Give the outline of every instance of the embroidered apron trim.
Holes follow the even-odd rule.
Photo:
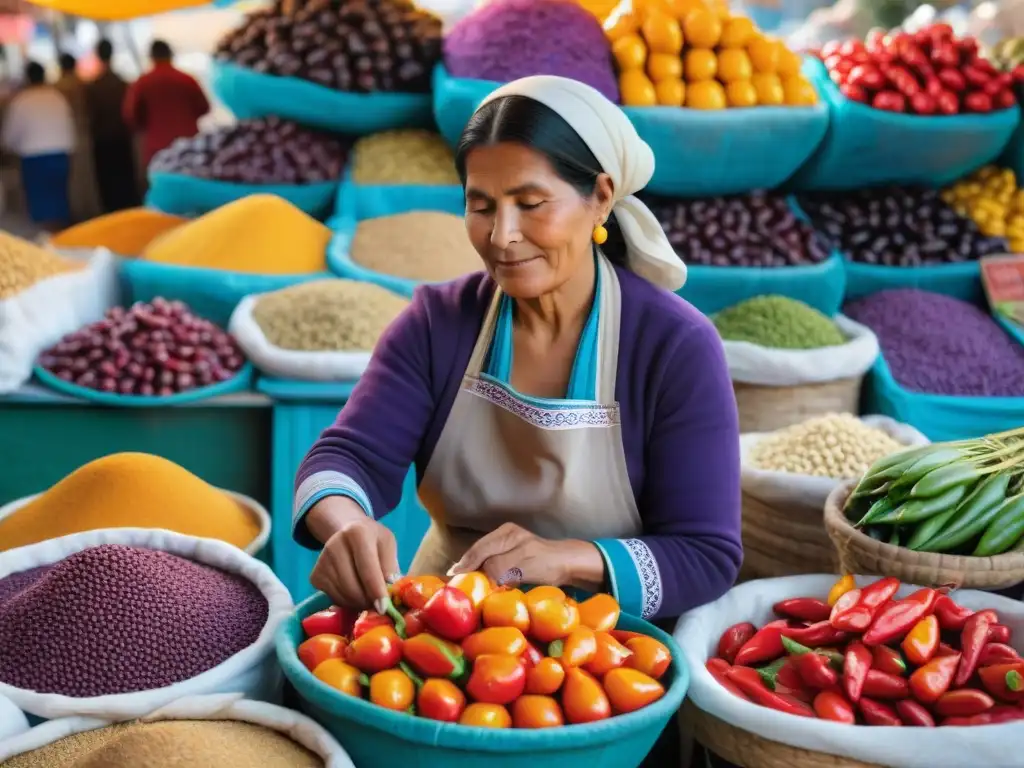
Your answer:
[[[526,401],[503,384],[489,377],[481,377],[471,381],[465,390],[517,416],[539,428],[548,430],[586,428],[600,428],[620,425],[620,413],[618,405],[605,406],[595,403],[584,403],[580,401],[564,401],[563,407],[545,408]]]

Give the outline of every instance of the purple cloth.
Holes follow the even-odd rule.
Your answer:
[[[623,440],[629,476],[643,524],[639,550],[650,550],[657,566],[654,572],[636,556],[638,539],[625,540],[645,583],[648,576],[661,582],[644,588],[659,590],[648,618],[674,616],[719,597],[733,585],[741,563],[739,430],[736,406],[722,345],[710,321],[684,300],[616,266],[622,294],[621,323],[616,398],[620,405]],[[370,364],[338,418],[315,443],[298,470],[296,488],[313,475],[340,473],[353,481],[377,517],[398,505],[409,464],[414,461],[421,478],[447,419],[494,290],[494,282],[481,272],[450,283],[418,288],[410,307],[396,320],[379,341]],[[296,521],[295,540],[306,546],[316,547],[301,518]]]

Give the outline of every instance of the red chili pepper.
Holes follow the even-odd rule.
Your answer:
[[[843,688],[850,701],[856,704],[860,701],[868,672],[871,668],[873,658],[871,650],[858,641],[854,641],[848,646],[844,657],[843,680]]]
[[[947,595],[942,595],[937,600],[935,606],[935,614],[943,631],[961,631],[966,621],[974,612],[970,609],[957,603]]]
[[[849,724],[855,724],[856,716],[853,707],[842,694],[836,691],[820,691],[813,701],[813,709],[820,719]]]
[[[312,614],[301,621],[302,627],[307,637],[311,637],[322,634],[330,634],[348,637],[352,630],[357,616],[350,610],[339,606],[332,606],[326,609]]]
[[[833,606],[829,619],[831,626],[837,630],[851,632],[862,632],[871,624],[871,611],[865,607],[860,607],[859,605],[863,591],[859,589],[854,589],[843,594]]]
[[[780,601],[773,606],[774,613],[783,618],[815,623],[828,620],[833,609],[825,602],[814,598],[803,597]]]
[[[906,679],[898,676],[889,674],[876,669],[870,669],[867,674],[862,692],[862,695],[877,699],[895,700],[907,698],[909,694],[909,686]]]
[[[990,627],[995,623],[991,620],[995,612],[987,611],[977,612],[967,620],[961,633],[961,646],[962,656],[959,668],[954,679],[954,684],[959,687],[966,685],[976,670],[981,653],[988,640]]]
[[[990,694],[1003,701],[1016,702],[1024,702],[1024,661],[1018,661],[982,667],[978,669],[978,674],[983,686]]]
[[[470,598],[463,592],[456,588],[446,586],[433,594],[423,608],[423,619],[433,632],[445,639],[455,642],[461,642],[477,628],[477,614]]]
[[[777,620],[767,624],[756,632],[737,652],[733,664],[743,666],[752,666],[756,664],[773,661],[784,654],[781,639],[783,629],[789,626],[785,620]]]
[[[940,642],[935,655],[936,657],[947,656],[951,656],[959,654],[959,651],[948,644]]]
[[[894,649],[887,646],[876,646],[872,651],[873,660],[872,664],[872,668],[892,675],[901,676],[906,675],[907,669],[906,663],[900,653]]]
[[[923,588],[903,599],[888,605],[879,612],[861,639],[868,646],[883,645],[895,640],[900,639],[916,625],[918,621],[930,614],[939,595],[937,591],[931,588]]]
[[[925,665],[916,670],[910,677],[909,682],[911,694],[919,701],[926,704],[936,702],[951,686],[961,659],[960,653],[949,656],[937,656]]]
[[[861,599],[859,605],[875,611],[889,601],[894,598],[900,586],[900,580],[894,577],[884,577],[862,589]]]
[[[878,726],[902,726],[903,724],[895,709],[891,706],[871,699],[866,697],[862,697],[859,702],[859,707],[862,714],[867,725]]]
[[[848,633],[834,628],[829,621],[822,621],[803,628],[785,628],[781,630],[780,634],[804,645],[811,647],[823,645],[831,645],[845,642],[848,637]]]
[[[404,659],[416,672],[431,678],[459,678],[465,673],[466,665],[462,650],[457,646],[427,633],[421,633],[404,641],[402,645],[402,654]]]
[[[757,630],[753,623],[746,622],[736,624],[726,629],[721,636],[717,648],[717,656],[732,664],[741,648],[756,634]]]
[[[934,707],[937,714],[946,717],[971,717],[982,713],[992,708],[995,703],[992,697],[977,689],[964,688],[956,690],[948,691],[937,700]]]
[[[381,626],[394,627],[392,619],[376,612],[367,610],[362,612],[355,621],[352,628],[352,638],[354,641],[371,630]]]
[[[795,657],[795,666],[804,684],[813,689],[821,690],[830,689],[838,683],[838,675],[831,667],[827,658],[821,655],[812,652],[802,654]]]
[[[733,666],[726,675],[755,703],[765,707],[789,714],[814,718],[815,714],[812,708],[801,702],[769,690],[757,671],[748,667],[741,667]]]
[[[979,668],[993,665],[1013,662],[1021,659],[1019,653],[1011,646],[1001,643],[988,642],[983,648],[978,663]]]
[[[744,700],[749,701],[749,697],[728,677],[728,672],[732,667],[724,658],[714,658],[707,661],[705,666],[708,671],[719,684],[732,694]]]
[[[930,661],[938,649],[940,641],[940,627],[937,617],[933,615],[925,617],[918,621],[903,639],[901,646],[908,662],[916,666],[920,666]]]
[[[928,727],[935,727],[935,721],[930,712],[920,703],[908,698],[896,702],[895,705],[896,710],[903,724],[907,726]]]
[[[774,691],[780,686],[789,688],[802,687],[803,683],[798,673],[793,665],[791,657],[784,657],[774,661],[767,665],[756,669],[768,688]]]
[[[991,626],[989,630],[988,639],[989,642],[1007,644],[1011,641],[1012,635],[1011,629],[1007,626],[999,624]]]
[[[407,638],[411,638],[429,630],[423,618],[422,610],[418,609],[414,609],[407,612],[404,617],[405,625],[405,634]]]
[[[1024,720],[1024,709],[1005,706],[998,706],[980,714],[970,717],[952,717],[944,719],[941,725],[946,726],[973,726],[995,724]]]

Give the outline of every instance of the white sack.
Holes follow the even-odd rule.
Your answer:
[[[263,373],[273,377],[306,381],[351,381],[359,378],[369,365],[371,351],[340,351],[324,352],[287,350],[276,346],[269,342],[252,316],[252,310],[260,295],[252,295],[244,297],[232,314],[228,329],[251,362]]]
[[[846,480],[856,478],[828,478],[761,469],[751,464],[750,455],[757,444],[776,433],[748,433],[740,436],[741,462],[741,485],[744,492],[771,506],[782,507],[793,505],[823,510],[828,496],[836,487]],[[926,445],[931,441],[916,429],[885,416],[870,415],[859,418],[867,425],[879,429],[901,444],[910,447]]]
[[[741,729],[789,746],[836,755],[853,760],[896,768],[964,768],[968,766],[1007,766],[1010,754],[1024,735],[1024,722],[972,727],[951,727],[908,731],[905,727],[866,727],[792,716],[747,702],[729,693],[706,671],[705,662],[714,655],[721,632],[737,622],[750,621],[759,626],[773,619],[772,604],[783,599],[802,596],[824,598],[836,580],[835,575],[808,575],[750,581],[735,587],[717,601],[682,615],[673,634],[683,651],[692,674],[688,697],[699,709]],[[976,590],[958,590],[954,596],[959,603],[976,610],[990,607],[998,612],[1003,623],[1012,629],[1018,651],[1024,649],[1024,603]],[[857,576],[857,585],[864,586],[879,577]],[[919,587],[904,585],[898,594],[904,597]]]
[[[846,344],[807,350],[789,350],[768,348],[753,343],[723,340],[723,344],[732,381],[765,386],[783,387],[830,382],[864,375],[872,366],[880,352],[877,338],[870,329],[838,314],[832,319],[848,340]]]
[[[5,697],[0,696],[0,753],[2,753],[2,746],[7,740],[28,730],[29,724],[23,712]],[[4,758],[0,757],[0,762]]]
[[[43,350],[59,341],[65,335],[102,318],[106,310],[119,302],[119,289],[116,258],[108,251],[98,248],[84,269],[52,277],[39,282],[13,297],[0,301],[0,394],[12,392],[29,380],[35,360]]]
[[[229,544],[216,540],[192,537],[159,529],[120,528],[100,530],[71,535],[0,553],[0,578],[36,567],[52,564],[82,550],[105,544],[118,544],[164,551],[244,577],[256,586],[268,602],[268,620],[255,642],[227,659],[223,663],[192,678],[163,688],[147,691],[83,698],[25,690],[0,682],[0,696],[5,696],[26,713],[49,719],[80,715],[118,721],[138,718],[182,697],[218,693],[239,693],[253,699],[275,701],[280,697],[283,683],[275,652],[274,637],[277,628],[292,612],[294,607],[290,594],[269,567]]]
[[[339,743],[324,728],[308,717],[296,711],[270,704],[243,699],[239,694],[219,694],[215,695],[184,697],[139,718],[147,723],[168,720],[230,720],[254,723],[283,733],[324,760],[326,768],[354,768],[354,764]],[[46,722],[14,738],[0,742],[0,764],[19,754],[38,749],[70,735],[108,726],[122,721],[83,717],[69,717]]]

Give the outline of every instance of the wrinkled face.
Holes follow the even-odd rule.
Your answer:
[[[470,239],[492,277],[507,294],[516,299],[533,299],[553,292],[567,283],[592,256],[592,239],[594,228],[606,220],[612,204],[612,184],[606,173],[600,176],[593,196],[587,198],[558,176],[545,156],[520,144],[502,143],[473,149],[466,158],[466,224]]]

